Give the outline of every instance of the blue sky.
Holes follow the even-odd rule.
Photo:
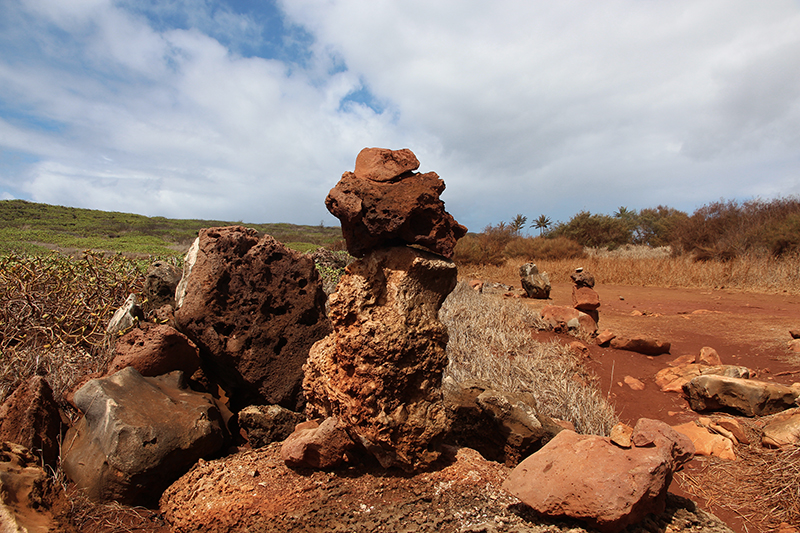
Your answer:
[[[0,199],[19,198],[46,203],[183,218],[211,218],[249,222],[336,223],[324,208],[324,198],[363,147],[411,148],[425,171],[436,171],[448,185],[443,197],[448,211],[474,232],[520,213],[565,221],[580,210],[611,214],[620,206],[636,209],[666,205],[689,212],[719,198],[743,200],[800,194],[800,1],[674,0],[663,2],[636,0],[497,0],[491,3],[473,0],[272,0],[0,0]]]

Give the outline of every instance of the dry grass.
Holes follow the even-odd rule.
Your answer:
[[[552,283],[568,283],[576,267],[583,267],[593,274],[598,284],[716,289],[724,288],[751,292],[800,294],[800,254],[788,254],[779,258],[766,254],[750,254],[737,257],[729,261],[695,261],[689,256],[672,257],[665,254],[649,257],[634,250],[629,255],[619,254],[592,253],[582,259],[558,260],[534,260],[540,271],[547,272]],[[501,266],[466,266],[461,269],[465,277],[498,281],[517,286],[519,285],[518,267],[528,261],[518,259],[507,261]]]
[[[446,373],[459,382],[470,380],[486,381],[501,390],[512,392],[529,392],[537,399],[537,410],[548,416],[572,422],[580,433],[606,435],[617,421],[614,411],[596,387],[594,378],[583,368],[576,354],[558,342],[540,343],[531,337],[532,330],[546,328],[538,314],[521,303],[479,294],[462,281],[446,300],[440,312],[440,318],[447,325],[450,338],[447,348],[449,363]]]
[[[737,448],[738,461],[730,461],[714,458],[703,458],[704,469],[697,473],[680,472],[675,478],[684,490],[707,501],[711,505],[724,509],[740,517],[748,531],[776,531],[782,523],[798,525],[800,520],[800,446],[794,446],[772,451],[752,444],[751,446]]]

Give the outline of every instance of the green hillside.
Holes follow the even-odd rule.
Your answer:
[[[18,200],[2,200],[0,204],[0,255],[14,251],[38,254],[54,249],[70,252],[90,249],[100,251],[162,256],[178,256],[183,254],[202,228],[218,226],[243,225],[271,235],[288,246],[304,252],[323,246],[331,245],[342,239],[339,227],[307,226],[283,223],[255,224],[228,221],[150,217],[132,214],[66,207]]]

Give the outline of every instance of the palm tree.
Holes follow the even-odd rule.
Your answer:
[[[527,221],[527,217],[521,214],[517,214],[509,225],[511,230],[514,235],[518,235],[523,228],[524,228]]]
[[[531,227],[533,227],[540,230],[540,236],[542,236],[544,230],[551,226],[551,219],[543,214],[536,219]]]

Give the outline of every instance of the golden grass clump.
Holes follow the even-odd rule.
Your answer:
[[[743,520],[748,531],[777,531],[782,523],[797,525],[800,521],[800,446],[789,446],[776,450],[766,449],[756,445],[736,447],[737,458],[736,462],[712,457],[702,458],[703,468],[700,472],[678,472],[675,479],[684,490],[707,501],[709,505],[719,507],[735,514]]]
[[[582,267],[593,274],[598,284],[713,289],[731,289],[751,292],[800,294],[800,253],[788,254],[778,257],[767,254],[745,254],[726,261],[695,261],[691,255],[671,256],[662,252],[652,255],[648,255],[634,249],[627,254],[589,253],[585,258],[556,260],[529,258],[511,259],[500,265],[467,265],[461,269],[466,277],[498,281],[512,285],[519,286],[519,266],[533,260],[541,271],[547,272],[551,283],[568,283],[576,267]]]
[[[448,328],[450,338],[447,347],[449,363],[445,373],[458,382],[478,380],[490,383],[499,390],[511,392],[529,392],[537,399],[536,407],[542,414],[572,422],[579,433],[608,435],[617,420],[614,410],[602,395],[595,384],[596,379],[584,369],[576,354],[558,342],[542,343],[532,338],[532,331],[546,327],[537,313],[518,302],[482,295],[472,289],[462,281],[448,297],[440,312],[440,319]]]

